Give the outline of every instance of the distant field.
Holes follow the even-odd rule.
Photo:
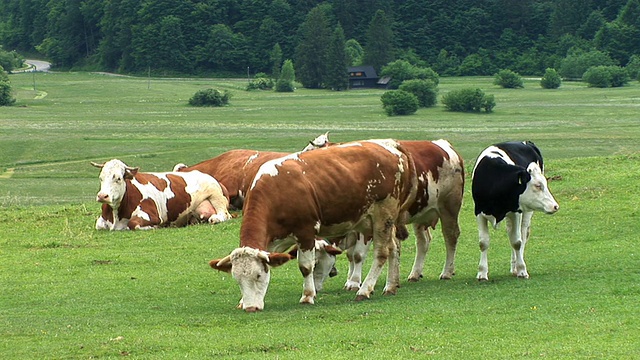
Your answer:
[[[386,117],[380,105],[382,90],[332,91],[298,89],[295,93],[245,92],[246,80],[144,79],[83,73],[11,74],[11,83],[17,91],[17,105],[0,109],[0,359],[41,359],[132,358],[309,359],[313,358],[500,359],[531,358],[565,359],[640,358],[640,322],[637,311],[640,300],[640,255],[637,244],[640,231],[640,83],[617,89],[592,89],[581,83],[564,83],[559,90],[543,90],[534,79],[525,80],[525,89],[505,90],[492,85],[492,78],[441,78],[440,94],[462,87],[478,87],[497,98],[493,114],[448,113],[441,105],[404,117]],[[455,279],[437,281],[445,251],[438,225],[423,279],[420,283],[403,283],[396,296],[382,297],[383,279],[371,300],[357,303],[342,288],[347,270],[346,258],[338,258],[339,276],[329,280],[313,306],[298,305],[303,280],[294,262],[274,270],[264,312],[250,315],[234,309],[241,294],[232,277],[208,269],[208,260],[226,255],[237,246],[241,217],[220,225],[137,232],[97,232],[93,228],[100,207],[94,200],[98,185],[98,172],[88,162],[119,158],[146,171],[167,171],[177,162],[192,164],[233,148],[295,151],[326,130],[334,141],[389,137],[401,139],[447,139],[462,153],[469,172],[478,153],[490,143],[508,140],[532,139],[544,153],[551,188],[562,209],[554,216],[535,215],[526,257],[531,280],[519,280],[508,275],[510,251],[503,226],[492,234],[489,282],[479,284],[475,279],[479,254],[470,185],[465,192]],[[205,87],[232,90],[231,106],[223,108],[193,108],[185,105],[194,92]],[[413,236],[403,244],[402,277],[407,277],[414,255]]]
[[[526,80],[525,89],[509,90],[492,85],[492,78],[441,78],[440,94],[462,87],[478,87],[495,96],[497,105],[493,114],[464,114],[445,111],[443,105],[421,110],[413,116],[387,117],[381,107],[380,96],[383,90],[363,90],[339,92],[299,89],[295,93],[245,92],[246,80],[182,80],[131,78],[82,73],[39,73],[35,75],[36,91],[32,91],[35,77],[31,74],[11,75],[12,86],[17,89],[18,106],[0,108],[0,175],[13,168],[10,180],[1,180],[0,203],[43,204],[89,201],[95,188],[97,173],[87,162],[119,158],[132,165],[150,171],[169,170],[176,162],[194,163],[234,148],[292,151],[300,149],[316,135],[329,131],[334,141],[390,137],[401,139],[449,139],[470,165],[485,145],[504,140],[530,139],[540,146],[549,160],[578,157],[634,153],[640,150],[639,138],[640,84],[614,89],[592,89],[581,83],[564,83],[559,90],[543,90],[536,80]],[[223,108],[193,108],[185,104],[198,89],[212,87],[233,91],[231,106]],[[47,190],[56,188],[55,194]]]

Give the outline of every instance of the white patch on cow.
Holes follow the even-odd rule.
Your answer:
[[[167,177],[166,173],[149,173],[165,181],[166,185],[165,189],[161,191],[154,185],[152,183],[142,184],[134,178],[131,182],[140,192],[142,195],[142,199],[152,199],[156,206],[159,217],[162,223],[166,222],[168,219],[167,201],[175,197],[175,195],[171,189],[171,183]],[[148,221],[151,218],[138,207],[133,214],[134,216],[138,216]],[[175,173],[179,176],[183,174]],[[185,176],[190,173],[184,173]]]
[[[262,310],[264,307],[264,300],[270,280],[270,271],[267,265],[269,260],[267,252],[247,247],[236,248],[230,255],[232,266],[232,276],[239,284],[242,296],[241,303],[243,309],[249,309]]]
[[[373,143],[378,145],[384,148],[384,149],[398,157],[402,157],[403,153],[398,149],[399,143],[396,141],[392,139],[374,139],[370,140],[367,140],[367,142]]]
[[[493,158],[500,158],[506,163],[511,165],[515,165],[515,163],[508,155],[505,151],[493,145],[488,147],[481,153],[477,159],[473,169],[472,176],[475,176],[475,171],[479,163],[482,159],[486,157]]]
[[[322,223],[321,225],[321,221],[318,220],[314,226],[314,228],[316,231],[317,234],[320,230]]]
[[[449,158],[448,162],[454,163],[456,164],[460,162],[459,160],[459,156],[458,155],[451,145],[447,140],[439,139],[431,142],[433,143],[442,149],[448,154]]]
[[[254,153],[256,154],[250,156],[245,163],[245,166],[249,164],[255,160],[259,156],[259,152]]]
[[[338,147],[344,148],[357,146],[361,146],[363,145],[359,142],[350,142],[348,143],[347,143],[336,145]]]
[[[253,189],[261,177],[265,175],[268,175],[273,177],[278,175],[279,171],[278,172],[278,167],[282,165],[286,160],[292,160],[301,161],[299,157],[299,153],[293,153],[283,157],[271,160],[264,163],[259,169],[255,176],[250,189]]]

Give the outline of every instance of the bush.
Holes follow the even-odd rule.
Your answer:
[[[595,50],[586,52],[582,51],[577,51],[568,55],[568,56],[561,61],[561,65],[558,73],[565,79],[579,79],[591,66],[606,66],[615,65],[615,61],[607,54],[603,52]]]
[[[629,77],[625,69],[618,66],[592,66],[582,75],[583,81],[587,82],[589,87],[597,87],[601,88],[614,87],[621,87],[628,83]]]
[[[381,97],[383,107],[388,116],[399,115],[409,115],[415,113],[419,106],[418,98],[414,94],[401,90],[392,90],[384,93]]]
[[[295,79],[295,73],[293,63],[290,59],[284,61],[281,69],[280,76],[276,83],[276,87],[275,92],[293,92],[295,88],[294,87],[293,83]]]
[[[545,73],[540,82],[541,87],[545,89],[556,89],[560,87],[562,81],[561,78],[555,69],[551,68],[546,68]]]
[[[9,106],[14,104],[16,99],[12,97],[12,89],[8,81],[4,81],[0,80],[0,106]]]
[[[495,76],[494,80],[494,84],[500,86],[504,88],[524,88],[522,77],[517,73],[507,69],[503,69],[498,72]]]
[[[390,63],[383,67],[380,74],[381,78],[388,75],[391,79],[388,85],[389,89],[398,89],[402,82],[406,80],[418,79],[423,80],[430,80],[437,86],[439,82],[439,75],[430,68],[419,67],[412,64],[405,60],[397,60]]]
[[[462,112],[479,112],[483,110],[490,113],[495,105],[494,95],[485,95],[481,89],[473,89],[467,88],[465,89],[454,90],[443,96],[442,102],[448,110]]]
[[[406,80],[400,85],[399,90],[405,91],[415,95],[418,100],[420,107],[429,107],[434,106],[437,102],[437,98],[438,90],[437,86],[433,81],[429,80]]]
[[[627,74],[629,75],[631,79],[640,80],[640,55],[635,55],[631,56],[629,61],[625,68],[627,70]]]
[[[249,84],[248,84],[246,89],[247,91],[256,90],[269,90],[273,89],[274,85],[275,85],[273,80],[269,78],[261,77],[253,79]]]
[[[209,89],[200,90],[195,93],[192,98],[189,99],[189,105],[196,106],[214,106],[218,107],[228,105],[229,100],[231,96],[230,92],[226,91],[222,92],[216,89],[207,88]]]

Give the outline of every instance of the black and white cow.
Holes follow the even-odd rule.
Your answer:
[[[481,153],[473,169],[472,182],[472,193],[475,204],[475,213],[478,226],[481,254],[477,276],[477,280],[488,280],[488,264],[487,253],[489,246],[489,222],[495,228],[503,219],[507,218],[507,231],[512,248],[511,273],[520,278],[529,278],[524,259],[524,250],[529,234],[531,221],[534,211],[542,211],[550,215],[558,211],[559,206],[548,188],[544,172],[543,158],[539,149],[533,142],[524,142],[505,142],[490,146]]]

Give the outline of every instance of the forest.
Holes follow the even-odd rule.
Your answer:
[[[570,70],[573,66],[566,58],[581,56],[598,59],[596,65],[627,65],[640,59],[640,0],[329,0],[325,1],[303,0],[5,0],[0,3],[0,44],[4,50],[38,55],[51,61],[54,68],[99,70],[123,73],[155,73],[230,76],[273,72],[287,59],[293,59],[297,74],[331,68],[331,46],[336,42],[344,44],[347,65],[373,65],[378,69],[390,61],[402,59],[419,66],[430,67],[441,75],[492,75],[502,68],[529,75],[540,75],[548,68],[561,69],[565,61],[565,77],[572,77]]]

